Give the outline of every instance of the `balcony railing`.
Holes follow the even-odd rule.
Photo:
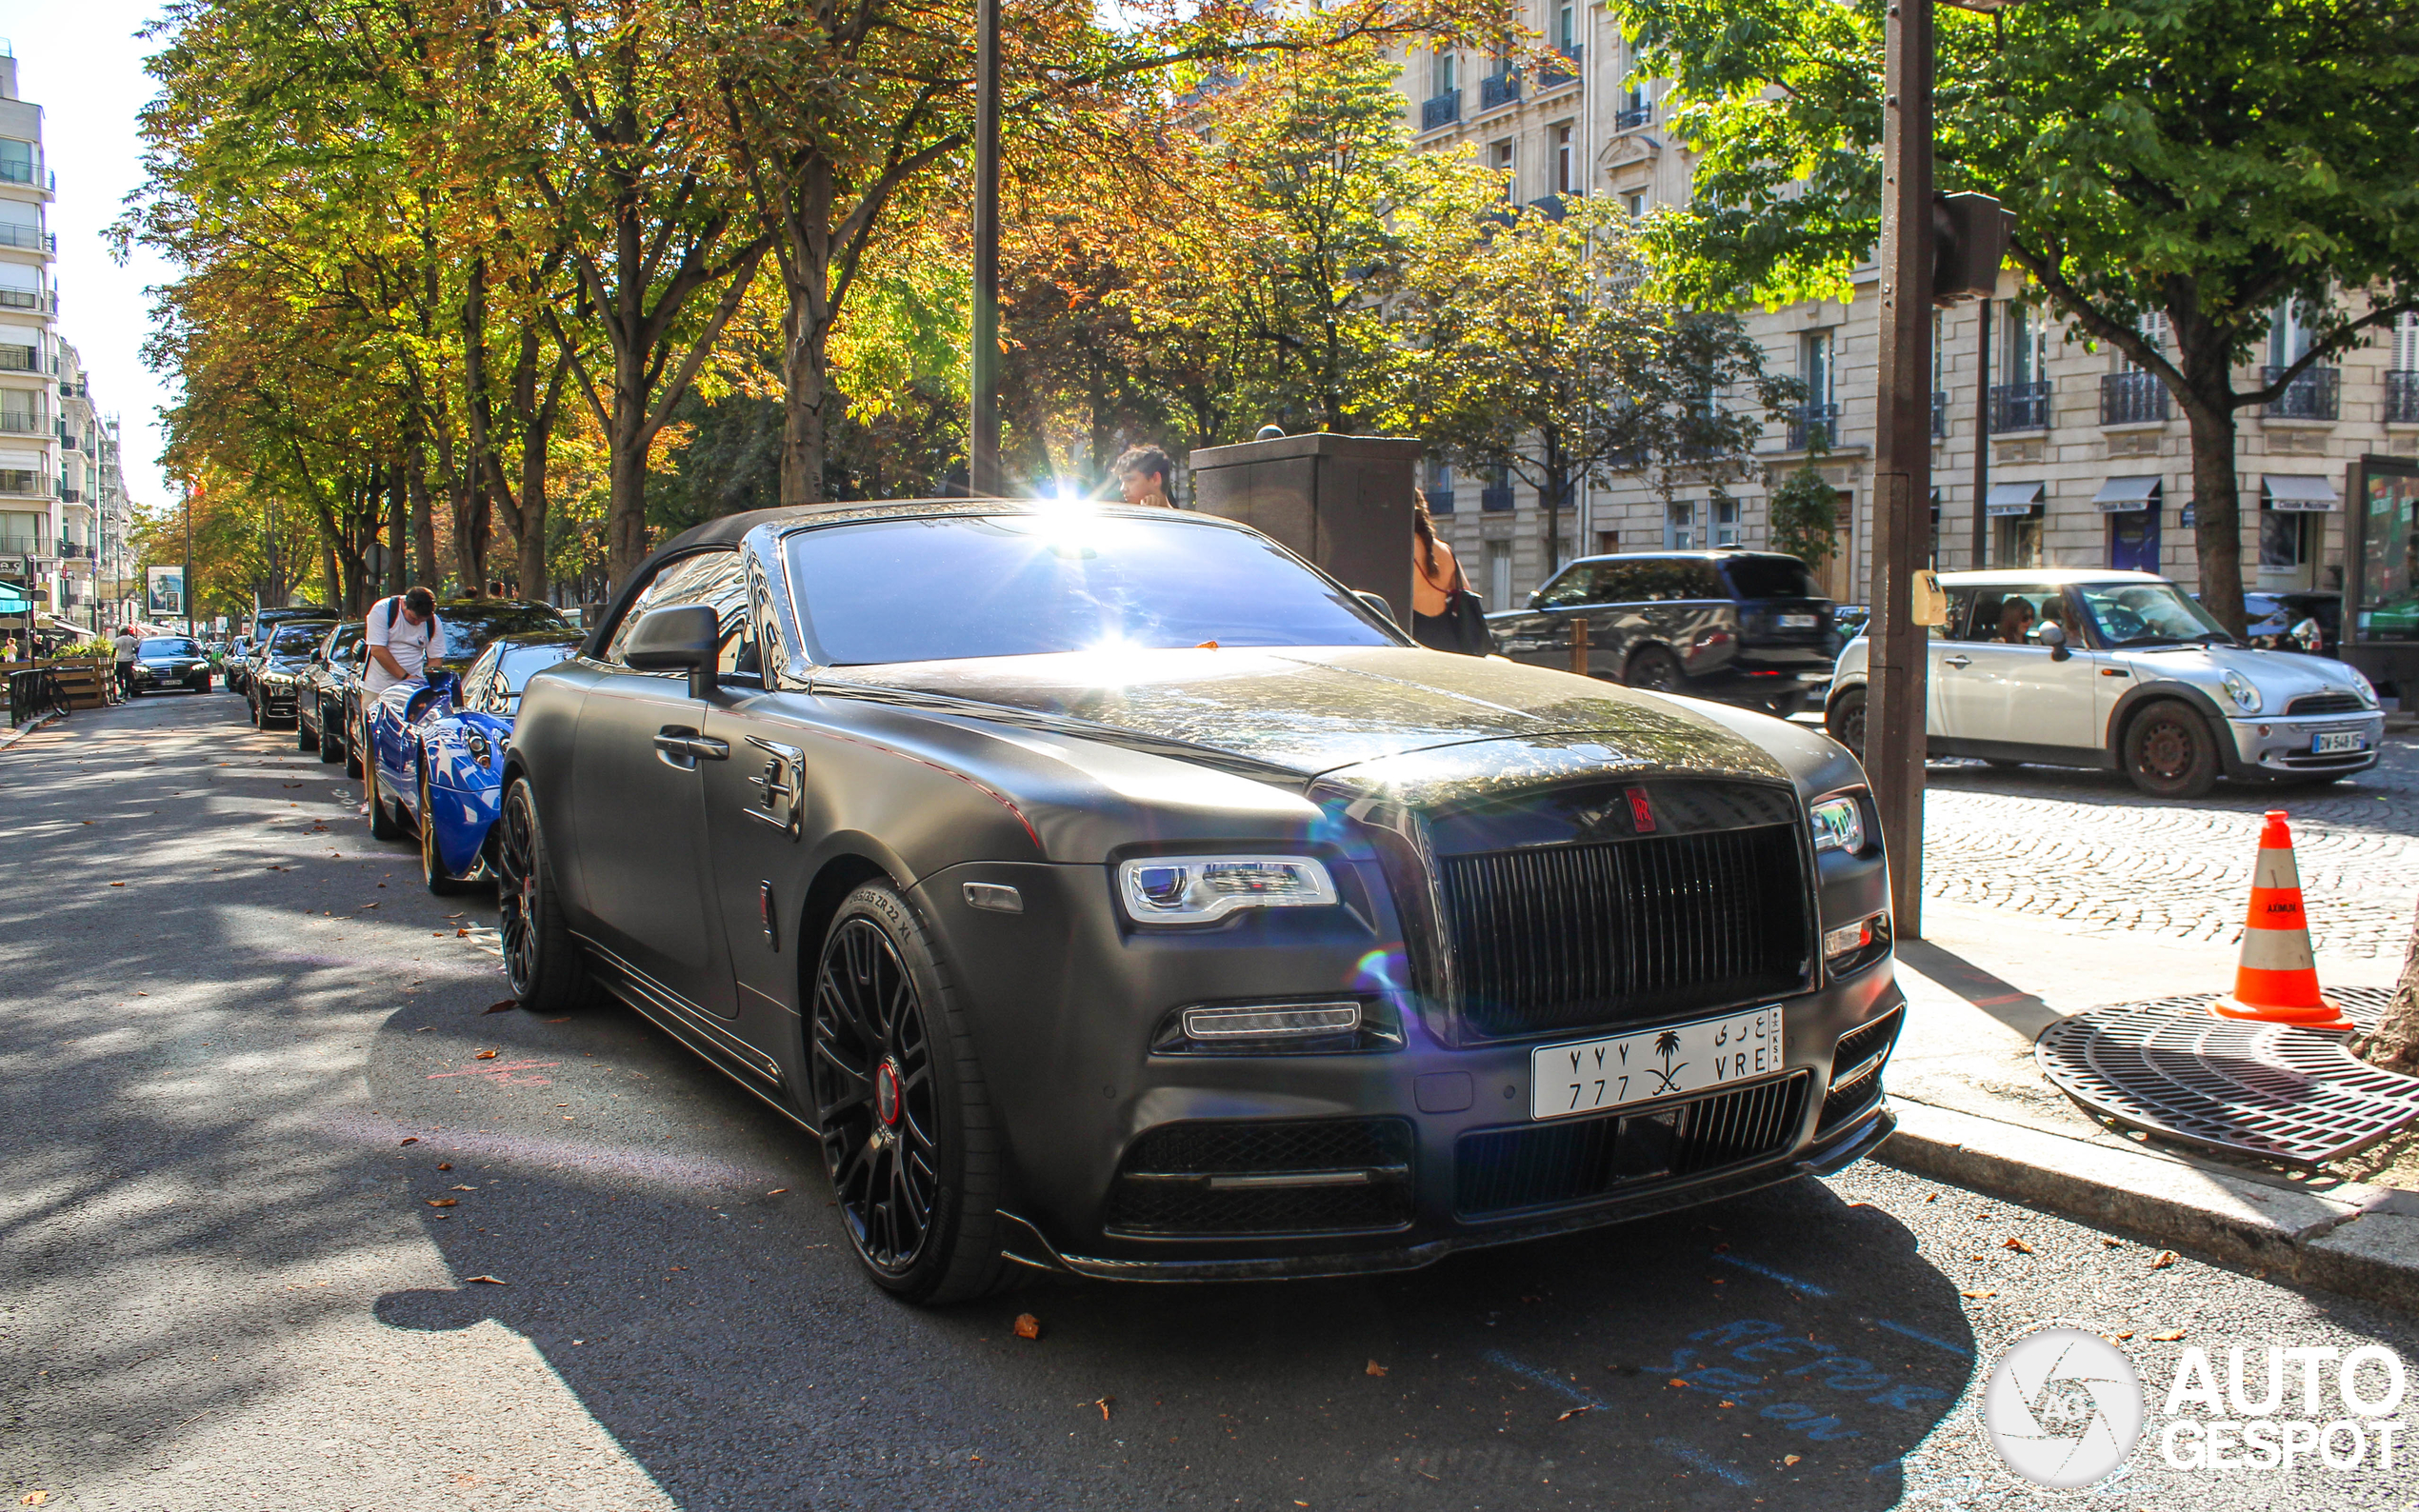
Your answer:
[[[2419,370],[2393,370],[2387,373],[2385,420],[2389,423],[2419,423]]]
[[[1614,121],[1614,129],[1624,131],[1641,129],[1650,124],[1652,116],[1652,108],[1650,104],[1629,104],[1616,110]]]
[[[36,182],[36,173],[30,162],[21,162],[10,160],[0,160],[0,182],[29,184]]]
[[[1489,110],[1517,102],[1522,96],[1521,79],[1517,71],[1508,71],[1481,79],[1481,110]]]
[[[1435,95],[1424,102],[1422,108],[1422,131],[1432,130],[1460,120],[1461,91],[1457,89]]]
[[[2326,421],[2339,419],[2339,369],[2331,367],[2312,367],[2297,377],[2276,401],[2264,407],[2265,418]],[[2270,365],[2263,368],[2263,386],[2272,386],[2280,379],[2287,368]]]
[[[1556,52],[1561,62],[1549,60],[1540,65],[1538,82],[1540,90],[1555,89],[1575,81],[1584,51],[1583,44],[1557,47]]]
[[[0,221],[0,246],[35,250],[55,250],[55,238],[40,230],[37,227]]]
[[[1484,487],[1481,490],[1481,507],[1483,512],[1510,512],[1513,508],[1513,488],[1509,485]]]
[[[1789,411],[1789,450],[1799,451],[1829,448],[1835,444],[1839,408],[1834,402],[1795,407]]]
[[[65,504],[82,504],[85,500],[85,494],[80,488],[63,486],[59,490],[58,496]]]
[[[1455,493],[1451,488],[1425,489],[1424,494],[1430,515],[1453,513],[1455,508]]]
[[[2143,370],[2104,374],[2101,379],[2100,422],[2104,427],[2166,422],[2170,416],[2169,391],[2156,375]]]
[[[2047,382],[1992,386],[1990,392],[1990,428],[1993,433],[2017,430],[2046,428],[2049,422],[2051,386]]]
[[[0,308],[21,308],[30,309],[42,308],[43,296],[36,290],[0,288]]]
[[[1948,408],[1949,396],[1946,390],[1936,390],[1932,392],[1930,425],[1930,434],[1935,439],[1945,439],[1949,432]]]
[[[10,413],[0,412],[0,433],[30,435],[42,434],[50,428],[49,425],[38,417],[30,413]]]
[[[88,557],[90,549],[82,543],[71,541],[60,541],[58,545],[58,553],[62,559]]]

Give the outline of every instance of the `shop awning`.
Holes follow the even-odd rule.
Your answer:
[[[25,591],[13,585],[0,583],[0,615],[23,615],[29,612],[30,606]]]
[[[2021,483],[1999,483],[1991,485],[1986,502],[1986,512],[1992,516],[2019,516],[2033,513],[2039,508],[2043,498],[2044,485],[2036,481]]]
[[[2095,497],[2095,506],[2102,512],[2134,512],[2155,507],[2162,493],[2163,475],[2111,477],[2105,481]]]
[[[2332,483],[2324,477],[2294,475],[2262,475],[2263,505],[2274,511],[2335,511],[2341,500]]]

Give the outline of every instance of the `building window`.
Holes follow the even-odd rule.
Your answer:
[[[1430,97],[1449,95],[1457,89],[1457,54],[1450,50],[1441,50],[1432,54],[1430,70]]]
[[[2003,305],[2000,365],[2005,381],[1991,388],[1990,428],[1993,432],[2047,428],[2049,416],[2049,386],[2046,370],[2047,322],[2040,313],[2010,301]]]
[[[1449,514],[1455,511],[1454,479],[1451,465],[1442,459],[1430,458],[1427,464],[1423,491],[1431,514]]]
[[[2314,342],[2310,319],[2312,313],[2297,301],[2281,302],[2272,315],[2269,334],[2269,364],[2274,367],[2286,367],[2307,355]]]
[[[1665,544],[1666,549],[1694,549],[1698,545],[1696,505],[1694,501],[1672,501],[1666,506]]]
[[[1790,450],[1825,449],[1835,443],[1838,409],[1835,401],[1835,348],[1833,331],[1826,329],[1802,332],[1799,339],[1799,374],[1807,399],[1791,418],[1789,443]]]
[[[1633,191],[1624,196],[1625,209],[1631,221],[1640,222],[1647,218],[1650,206],[1650,196],[1645,191]]]
[[[1515,142],[1510,139],[1504,139],[1491,144],[1489,158],[1490,166],[1505,177],[1505,195],[1508,199],[1516,198],[1514,175],[1516,171]]]
[[[34,182],[34,145],[28,141],[10,138],[0,138],[0,182],[27,184]]]
[[[1597,530],[1595,534],[1595,554],[1604,555],[1616,554],[1620,549],[1618,530]]]
[[[1735,546],[1740,544],[1740,503],[1733,499],[1720,499],[1711,502],[1711,545],[1715,547]]]
[[[1575,149],[1572,127],[1567,123],[1554,128],[1555,193],[1571,194],[1575,187]]]
[[[1511,607],[1513,595],[1511,544],[1508,541],[1489,541],[1485,544],[1486,580],[1489,586],[1489,602],[1499,608]]]
[[[1557,8],[1556,42],[1559,49],[1565,56],[1571,56],[1578,45],[1577,10],[1575,4],[1564,3]]]

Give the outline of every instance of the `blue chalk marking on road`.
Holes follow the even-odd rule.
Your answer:
[[[1480,1357],[1500,1368],[1531,1381],[1574,1403],[1598,1411],[1611,1411],[1608,1403],[1591,1393],[1547,1371],[1519,1361],[1499,1350],[1488,1350]],[[1693,1468],[1702,1470],[1739,1487],[1753,1483],[1751,1479],[1687,1445],[1667,1438],[1653,1441],[1656,1447]]]
[[[1654,1446],[1693,1468],[1704,1471],[1736,1486],[1745,1487],[1753,1483],[1751,1479],[1692,1447],[1669,1439],[1653,1440]]]
[[[1829,1290],[1814,1283],[1803,1281],[1727,1252],[1715,1252],[1713,1259],[1778,1283],[1791,1289],[1815,1298],[1829,1299],[1833,1294]]]
[[[1962,1358],[1972,1359],[1974,1351],[1888,1319],[1876,1319],[1877,1325]]]

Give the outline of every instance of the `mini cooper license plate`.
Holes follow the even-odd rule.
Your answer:
[[[1783,1010],[1776,1005],[1718,1018],[1542,1048],[1532,1051],[1532,1120],[1551,1119],[1724,1087],[1782,1073],[1785,1068]]]
[[[1809,613],[1784,613],[1777,618],[1780,627],[1789,629],[1812,628],[1817,623],[1817,615]]]
[[[2361,733],[2356,731],[2319,732],[2312,737],[2312,754],[2329,754],[2355,753],[2365,749],[2365,742]]]

